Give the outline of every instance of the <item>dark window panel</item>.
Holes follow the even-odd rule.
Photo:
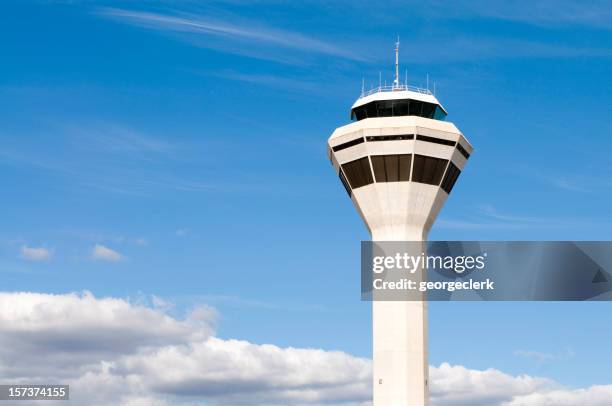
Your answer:
[[[434,119],[442,121],[446,119],[447,114],[443,111],[441,107],[437,106],[436,107],[434,114]]]
[[[378,117],[389,117],[393,115],[393,101],[389,100],[384,100],[386,101],[380,101],[376,102],[377,104]]]
[[[399,155],[388,155],[384,157],[385,162],[385,166],[387,177],[387,182],[395,182],[399,181]]]
[[[410,154],[403,154],[399,155],[389,155],[371,156],[376,182],[386,182],[409,181],[410,177],[410,168],[412,157]]]
[[[458,142],[456,147],[459,152],[467,159],[469,159],[470,155],[464,147]]]
[[[461,172],[451,161],[441,186],[449,195],[453,187]]]
[[[362,106],[357,107],[352,110],[351,117],[354,120],[361,120],[365,118],[399,116],[417,116],[442,120],[447,116],[440,107],[436,104],[413,100],[388,100],[374,101]]]
[[[414,116],[421,116],[422,105],[423,103],[419,101],[411,100],[410,99],[409,108],[409,114],[407,115]]]
[[[414,164],[412,180],[416,182],[434,185],[439,185],[448,161],[447,160],[419,155],[414,155]]]
[[[335,152],[354,146],[363,143],[364,141],[363,137],[360,137],[360,138],[352,140],[336,146],[332,147],[333,151]]]
[[[368,136],[366,137],[366,141],[371,142],[382,141],[403,140],[413,140],[414,138],[414,134],[402,134],[398,135],[386,135],[372,136]]]
[[[402,154],[404,155],[399,155],[399,181],[409,181],[410,179],[410,170],[412,158],[412,155],[408,154]]]
[[[372,156],[371,158],[376,182],[386,182],[387,180],[384,161],[384,156]]]
[[[435,117],[434,116],[435,108],[437,106],[431,103],[423,103],[422,112],[422,117],[431,118]]]
[[[352,111],[351,118],[352,120],[356,120],[358,121],[367,118],[365,106],[361,106],[356,108]]]
[[[354,189],[373,183],[373,179],[368,158],[367,157],[359,159],[343,164],[342,169],[346,176],[350,185]]]
[[[343,185],[349,196],[350,197],[352,193],[349,185],[341,169],[339,172],[339,177]]]
[[[435,184],[434,179],[436,172],[437,164],[436,160],[428,158],[425,159],[424,170],[424,175],[423,179],[424,183],[433,184]]]
[[[393,115],[396,116],[407,116],[408,114],[408,104],[409,104],[407,100],[399,100],[394,102],[393,109]]]
[[[421,135],[417,135],[415,139],[427,142],[440,144],[442,145],[455,146],[455,141],[451,141],[443,139],[427,136]]]
[[[377,103],[373,102],[366,105],[365,104],[366,112],[366,116],[367,118],[371,118],[378,117],[377,112],[376,104]]]
[[[420,155],[415,155],[414,158],[412,176],[412,181],[417,182],[422,182],[424,171],[425,159],[426,158]]]

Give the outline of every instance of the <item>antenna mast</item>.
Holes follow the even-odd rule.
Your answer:
[[[399,35],[395,44],[395,76],[394,85],[397,89],[399,86],[399,45],[400,47]]]

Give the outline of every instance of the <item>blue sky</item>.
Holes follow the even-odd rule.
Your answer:
[[[612,221],[610,202],[612,186],[610,100],[612,57],[612,7],[600,1],[583,8],[566,1],[523,2],[510,5],[481,2],[386,2],[377,6],[363,1],[285,3],[276,1],[146,2],[10,1],[2,4],[0,83],[0,179],[4,190],[0,204],[0,271],[3,291],[65,292],[91,290],[95,295],[137,298],[161,297],[176,304],[177,314],[204,302],[220,310],[218,335],[287,346],[339,349],[358,356],[370,356],[370,305],[359,301],[359,241],[369,237],[327,160],[325,142],[335,127],[348,123],[348,110],[362,86],[377,83],[379,71],[390,83],[393,67],[393,42],[398,34],[402,40],[400,62],[412,85],[424,85],[428,73],[449,116],[476,148],[429,237],[438,240],[610,240]],[[494,367],[509,373],[542,375],[573,387],[610,383],[612,324],[609,303],[431,303],[430,360],[435,365],[445,361],[482,369]]]

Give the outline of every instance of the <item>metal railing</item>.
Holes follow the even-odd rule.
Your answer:
[[[409,85],[401,84],[399,85],[391,85],[379,86],[366,91],[362,91],[360,97],[365,97],[377,93],[382,92],[405,91],[410,91],[417,92],[423,94],[430,95],[434,95],[429,89],[421,88]]]

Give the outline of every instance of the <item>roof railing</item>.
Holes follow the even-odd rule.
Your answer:
[[[360,98],[368,96],[377,93],[382,92],[405,91],[411,91],[423,94],[430,95],[434,95],[429,89],[421,88],[409,85],[400,84],[398,85],[391,85],[379,86],[366,91],[365,90],[361,92]]]

